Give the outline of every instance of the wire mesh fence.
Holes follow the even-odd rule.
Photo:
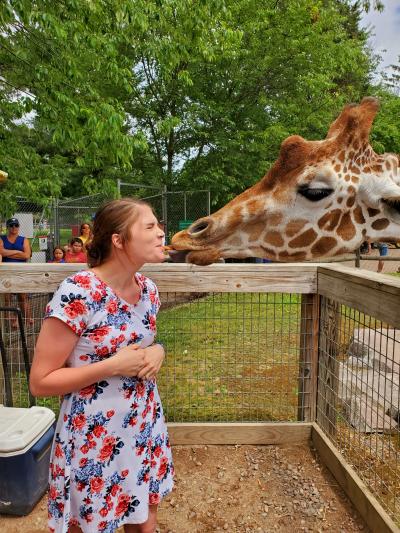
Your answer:
[[[342,305],[337,301],[322,297],[321,306],[321,319],[317,411],[317,421],[350,465],[354,467],[358,474],[392,517],[400,521],[400,470],[399,457],[400,434],[399,430],[400,412],[399,394],[400,344],[400,331],[352,307]]]
[[[159,387],[167,420],[176,422],[219,421],[297,421],[298,414],[299,396],[300,327],[301,296],[292,294],[220,293],[162,293],[163,306],[158,318],[159,339],[165,344],[167,356],[158,378]],[[2,337],[8,363],[8,374],[12,380],[13,406],[27,406],[29,402],[26,368],[24,364],[23,337],[11,313],[3,311],[0,315]],[[45,307],[52,294],[37,294],[29,296],[29,315],[32,320],[23,319],[29,362],[33,358],[34,347],[41,325]],[[58,411],[59,398],[37,399],[38,404],[49,406]],[[7,383],[3,372],[0,402],[6,402]],[[2,303],[18,304],[16,296],[7,297],[7,303],[3,294]]]

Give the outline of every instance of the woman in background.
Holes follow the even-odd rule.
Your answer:
[[[83,244],[81,239],[76,237],[70,241],[70,246],[69,250],[65,254],[65,263],[87,263],[87,258],[86,254],[83,250]]]

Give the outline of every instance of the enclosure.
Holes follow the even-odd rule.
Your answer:
[[[146,267],[143,271],[156,282],[161,293],[163,305],[158,321],[158,336],[166,346],[167,357],[158,380],[173,445],[223,445],[228,447],[225,453],[234,457],[237,445],[288,445],[300,443],[314,446],[323,462],[333,474],[373,532],[396,531],[400,522],[399,489],[400,476],[399,449],[400,280],[338,265],[296,264],[195,266],[164,264]],[[12,327],[9,313],[2,311],[0,346],[2,350],[3,374],[0,384],[0,402],[26,407],[32,399],[28,394],[26,375],[46,303],[61,280],[76,271],[77,266],[39,264],[11,265],[1,264],[0,288],[2,294],[23,292],[29,293],[35,324],[24,329],[25,339]],[[58,398],[37,400],[58,410]],[[234,468],[228,459],[226,469]]]

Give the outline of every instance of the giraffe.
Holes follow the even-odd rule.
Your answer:
[[[357,249],[363,241],[400,241],[400,176],[398,172],[398,157],[393,154],[376,155],[369,143],[369,135],[374,118],[379,108],[379,100],[367,96],[360,103],[347,105],[330,127],[326,139],[319,141],[308,141],[297,135],[290,136],[282,143],[277,160],[261,181],[245,191],[212,215],[199,219],[188,228],[174,235],[171,242],[172,250],[170,254],[173,260],[206,265],[223,258],[259,257],[279,261],[302,261],[339,256]]]

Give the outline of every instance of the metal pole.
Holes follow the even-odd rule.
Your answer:
[[[187,208],[186,199],[187,201],[186,196],[186,192],[184,192],[184,220],[187,220]]]
[[[58,198],[54,198],[54,236],[55,244],[60,244],[60,234],[59,213],[59,202]]]
[[[118,177],[117,182],[117,199],[121,198],[121,181]]]
[[[162,197],[162,219],[164,223],[165,231],[166,235],[168,230],[168,226],[167,199],[167,186],[165,185],[163,186]]]
[[[358,248],[355,253],[356,257],[355,258],[355,266],[356,268],[360,268],[360,260],[361,256],[360,253],[360,249]]]
[[[209,216],[211,213],[211,201],[210,190],[208,190],[207,193],[207,215]]]

